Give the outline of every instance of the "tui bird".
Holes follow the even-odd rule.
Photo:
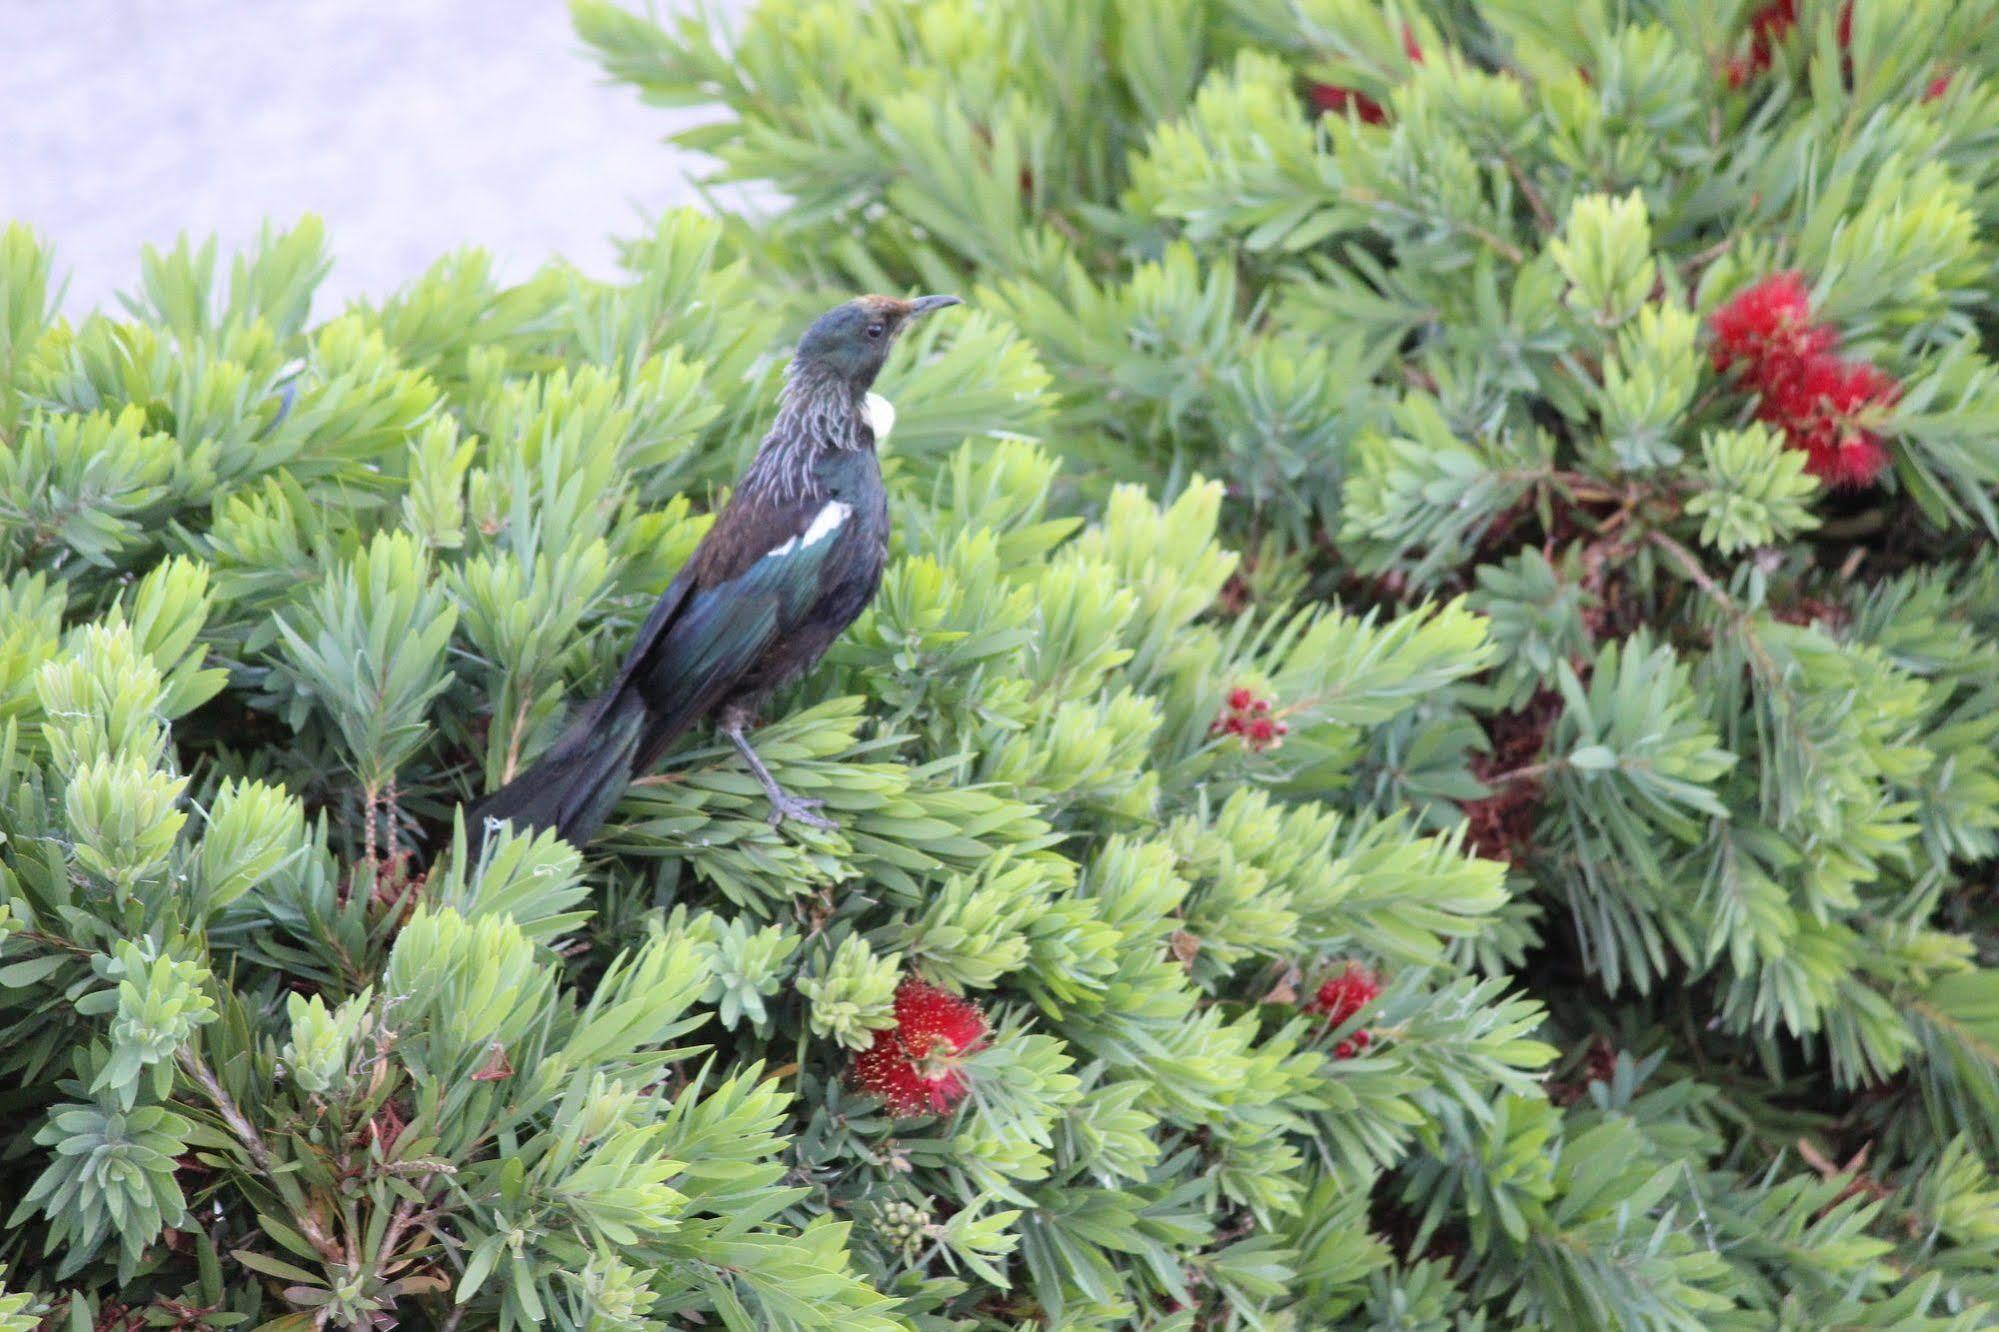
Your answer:
[[[788,817],[818,828],[834,826],[814,810],[823,802],[793,797],[773,779],[744,734],[763,699],[809,669],[876,594],[884,568],[890,519],[875,448],[894,418],[887,402],[868,392],[895,340],[917,317],[962,302],[956,296],[930,295],[908,301],[867,295],[837,307],[814,322],[798,343],[772,428],[717,521],[647,617],[608,691],[589,704],[542,758],[511,782],[473,804],[466,819],[474,853],[497,821],[553,830],[581,848],[606,819],[629,781],[657,763],[675,740],[695,722],[712,716],[767,792],[774,826]]]

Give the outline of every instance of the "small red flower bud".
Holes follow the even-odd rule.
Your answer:
[[[1746,54],[1727,61],[1725,68],[1730,86],[1739,88],[1755,76],[1773,67],[1776,48],[1798,23],[1798,0],[1771,0],[1751,14],[1748,25],[1749,40]],[[1842,50],[1850,44],[1851,26],[1851,5],[1841,15],[1838,40]]]
[[[1747,54],[1727,61],[1724,68],[1731,87],[1741,87],[1752,78],[1773,67],[1776,48],[1797,25],[1799,17],[1797,0],[1770,0],[1751,15],[1748,26],[1749,36]],[[1841,51],[1849,50],[1852,38],[1853,5],[1850,1],[1841,8],[1835,39]]]
[[[1308,90],[1308,100],[1315,110],[1323,114],[1346,114],[1350,106],[1364,124],[1378,125],[1386,122],[1386,113],[1379,102],[1365,94],[1343,86],[1315,83]]]
[[[1228,707],[1240,711],[1250,707],[1255,699],[1251,690],[1245,687],[1237,687],[1231,691],[1228,697]]]

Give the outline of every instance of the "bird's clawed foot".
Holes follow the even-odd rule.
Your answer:
[[[779,785],[743,734],[745,718],[732,712],[723,719],[720,730],[735,746],[765,791],[771,806],[769,823],[776,828],[789,819],[824,831],[836,828],[836,823],[813,811],[824,805],[823,800],[801,798],[790,794]]]
[[[772,807],[768,822],[774,827],[780,826],[788,819],[816,828],[829,830],[837,827],[834,821],[814,812],[825,804],[823,800],[797,797],[781,790],[771,793],[770,800]]]

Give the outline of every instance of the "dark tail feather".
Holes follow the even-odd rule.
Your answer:
[[[602,705],[589,707],[539,761],[506,785],[468,807],[466,817],[468,846],[474,861],[479,857],[491,823],[510,822],[517,831],[550,829],[581,850],[609,816],[632,777],[632,765],[645,730],[646,708],[634,693],[621,693]]]

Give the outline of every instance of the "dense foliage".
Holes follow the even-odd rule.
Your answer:
[[[1999,731],[1999,387],[1985,358],[1999,137],[1995,6],[1298,0],[765,2],[727,39],[701,19],[674,28],[589,0],[577,20],[612,70],[661,100],[719,100],[730,116],[693,134],[734,178],[775,187],[774,217],[670,215],[628,245],[624,283],[552,269],[509,289],[465,253],[389,299],[311,323],[325,248],[314,223],[272,234],[221,277],[209,247],[152,254],[125,316],[55,317],[50,247],[18,227],[0,234],[0,1140],[0,1327],[801,1328],[1971,1328],[1999,1322],[1999,973],[1990,971]],[[898,537],[882,596],[818,672],[775,705],[758,745],[789,788],[825,799],[839,830],[768,826],[760,789],[727,747],[697,735],[632,792],[587,858],[554,838],[501,837],[471,864],[454,811],[547,746],[694,544],[769,417],[787,341],[831,291],[959,289],[974,307],[900,349],[878,389],[900,409],[886,453]]]
[[[1124,488],[1087,524],[1054,513],[1045,372],[1015,333],[980,315],[900,350],[885,392],[904,404],[889,450],[901,544],[876,607],[759,735],[786,785],[826,799],[840,831],[769,827],[763,794],[727,746],[699,737],[632,793],[590,862],[554,838],[503,837],[468,864],[455,802],[515,769],[562,724],[561,693],[603,679],[768,419],[784,325],[722,246],[720,224],[685,213],[634,246],[632,284],[605,288],[560,271],[504,292],[466,255],[384,304],[304,328],[308,290],[324,267],[314,226],[271,237],[218,290],[207,251],[152,255],[132,319],[64,324],[47,311],[48,255],[22,230],[7,232],[6,599],[0,735],[4,1001],[9,1279],[75,1326],[668,1326],[700,1315],[742,1328],[936,1326],[950,1318],[1120,1324],[1132,1308],[1273,1306],[1300,1249],[1338,1253],[1362,1275],[1380,1247],[1357,1227],[1373,1172],[1537,1092],[1537,1009],[1470,963],[1509,941],[1501,867],[1464,856],[1459,835],[1282,794],[1296,763],[1338,772],[1377,728],[1486,662],[1486,630],[1462,605],[1382,620],[1324,607],[1223,620],[1208,613],[1237,563],[1216,540],[1221,487],[1197,481],[1166,505]],[[1295,992],[1350,954],[1391,965],[1393,981],[1365,1011],[1307,1012]],[[1282,750],[1212,727],[1238,690],[1287,699]],[[1336,1059],[1365,1023],[1367,1058]]]
[[[1476,849],[1507,864],[1510,904],[1476,965],[1519,976],[1553,1014],[1541,1034],[1564,1052],[1541,1093],[1420,1142],[1376,1183],[1364,1228],[1389,1242],[1366,1279],[1303,1248],[1287,1259],[1289,1312],[1301,1327],[1348,1315],[1426,1327],[1466,1315],[1540,1326],[1914,1326],[1993,1322],[1991,1169],[1999,1163],[1999,994],[1991,884],[1999,824],[1999,511],[1999,299],[1992,278],[1999,195],[1999,4],[1857,0],[1151,0],[871,5],[765,0],[727,34],[705,19],[658,25],[600,0],[577,0],[579,25],[610,71],[658,101],[718,100],[730,114],[684,137],[774,208],[733,224],[764,281],[803,292],[846,285],[960,289],[1025,335],[1052,376],[1056,409],[1044,432],[1087,508],[1119,481],[1175,493],[1196,473],[1227,483],[1223,527],[1246,557],[1213,614],[1263,621],[1303,598],[1388,613],[1461,595],[1488,620],[1495,655],[1481,675],[1387,720],[1335,764],[1295,745],[1263,755],[1280,791],[1367,815],[1411,810],[1435,829],[1469,818]]]

